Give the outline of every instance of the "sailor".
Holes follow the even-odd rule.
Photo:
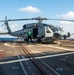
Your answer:
[[[27,34],[28,34],[27,44],[28,43],[31,41],[32,43],[32,34],[31,30],[28,30]]]

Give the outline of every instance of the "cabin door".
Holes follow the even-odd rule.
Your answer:
[[[37,38],[38,32],[38,28],[34,28],[33,31],[33,38]]]

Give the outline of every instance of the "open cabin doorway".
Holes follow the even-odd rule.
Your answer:
[[[38,28],[33,28],[33,38],[37,38],[38,32]]]

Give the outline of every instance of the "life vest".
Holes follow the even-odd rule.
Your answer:
[[[29,36],[32,35],[32,32],[29,31],[28,34]]]

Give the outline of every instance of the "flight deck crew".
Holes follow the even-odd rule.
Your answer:
[[[27,34],[28,34],[27,44],[28,43],[30,42],[30,39],[32,43],[32,33],[30,29]]]

